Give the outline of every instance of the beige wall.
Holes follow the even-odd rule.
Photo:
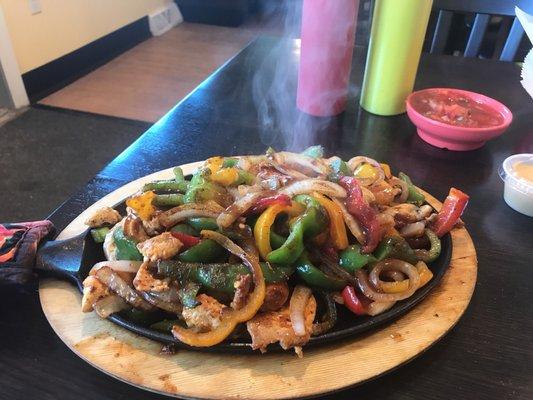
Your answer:
[[[79,48],[146,15],[170,1],[171,0],[40,0],[42,7],[42,13],[31,15],[27,0],[0,0],[3,11],[21,73],[29,71]]]

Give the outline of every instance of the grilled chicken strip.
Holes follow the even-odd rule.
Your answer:
[[[220,303],[215,299],[205,294],[199,294],[196,298],[200,303],[199,305],[193,308],[184,308],[182,314],[187,326],[198,332],[206,332],[214,329],[218,327],[220,323],[223,310],[226,306]]]
[[[309,340],[311,335],[313,322],[316,314],[316,302],[315,297],[311,296],[305,308],[305,325],[306,333],[303,337],[295,334],[291,324],[289,307],[287,306],[278,311],[272,311],[258,314],[253,318],[247,322],[247,329],[252,338],[252,347],[254,350],[259,349],[262,353],[266,352],[267,345],[274,343],[279,342],[282,348],[286,350],[293,347],[304,346]]]
[[[158,279],[154,277],[150,271],[150,262],[144,262],[140,267],[133,281],[133,284],[136,290],[141,291],[146,291],[161,292],[169,290],[169,286],[170,280],[169,278],[162,279]]]
[[[120,214],[117,211],[110,207],[106,207],[99,209],[90,217],[85,221],[85,224],[92,228],[100,227],[106,225],[114,225],[119,222],[122,218]]]
[[[99,300],[107,296],[111,293],[108,288],[93,275],[89,275],[83,282],[82,312],[89,312],[93,310],[93,305]]]
[[[138,249],[144,257],[152,261],[169,259],[178,253],[182,246],[183,245],[180,240],[176,238],[169,232],[165,232],[157,236],[151,238],[137,245]]]

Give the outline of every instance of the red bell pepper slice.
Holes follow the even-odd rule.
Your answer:
[[[354,287],[350,286],[346,286],[342,292],[342,296],[344,301],[344,305],[351,311],[355,314],[361,316],[367,314],[363,303],[357,295],[356,291],[355,291]]]
[[[438,237],[441,237],[450,231],[458,221],[466,207],[469,200],[469,196],[458,189],[451,187],[449,194],[445,200],[441,209],[437,216],[437,218],[432,227],[432,229]]]
[[[375,210],[364,201],[362,190],[356,178],[344,176],[339,179],[339,184],[347,190],[348,196],[346,200],[346,205],[347,209],[355,218],[359,220],[365,229],[367,235],[366,242],[362,247],[362,253],[370,253],[375,250],[375,249],[381,240],[383,233]]]
[[[183,246],[181,249],[182,251],[194,246],[200,243],[201,239],[197,237],[180,232],[178,232],[170,231],[171,235],[176,238],[182,242]]]
[[[262,198],[256,201],[254,205],[250,208],[246,214],[256,214],[260,213],[270,206],[276,204],[280,204],[288,206],[292,205],[291,204],[291,200],[289,196],[284,194],[273,195],[275,196],[266,197]]]

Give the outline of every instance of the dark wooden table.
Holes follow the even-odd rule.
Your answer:
[[[355,154],[363,154],[389,162],[396,172],[400,168],[412,176],[415,182],[440,199],[444,198],[451,185],[470,193],[471,201],[464,219],[476,245],[479,261],[478,283],[471,304],[459,323],[445,338],[412,362],[379,379],[328,397],[348,399],[532,399],[533,310],[533,220],[510,209],[502,200],[502,183],[497,173],[501,162],[510,154],[533,151],[533,102],[519,84],[519,68],[513,64],[494,61],[423,55],[415,87],[458,87],[483,93],[504,102],[514,113],[514,122],[504,135],[476,151],[464,153],[444,151],[430,146],[416,136],[415,129],[406,116],[382,117],[371,115],[359,109],[357,88],[361,83],[365,53],[358,48],[354,60],[352,97],[344,115],[332,120],[306,119],[306,127],[313,132],[315,142],[324,144],[329,152],[348,158]],[[229,155],[260,153],[269,145],[282,147],[282,140],[275,127],[260,129],[252,94],[254,71],[263,67],[268,77],[278,56],[289,62],[288,78],[293,79],[297,58],[273,39],[262,38],[254,42],[201,85],[95,177],[80,192],[58,208],[50,217],[60,230],[84,209],[102,196],[131,180],[164,168],[205,158],[216,154]],[[163,397],[131,387],[102,373],[83,362],[62,343],[49,326],[40,308],[36,286],[24,290],[3,290],[0,296],[1,322],[0,339],[0,399],[154,399]],[[350,366],[339,366],[339,373],[350,373]],[[262,143],[261,139],[270,138],[268,143]]]

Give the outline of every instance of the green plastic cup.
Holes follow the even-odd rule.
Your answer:
[[[400,114],[406,111],[405,99],[412,92],[433,0],[376,0],[373,18],[366,66],[360,102],[362,108],[372,113],[380,115],[393,115]]]

